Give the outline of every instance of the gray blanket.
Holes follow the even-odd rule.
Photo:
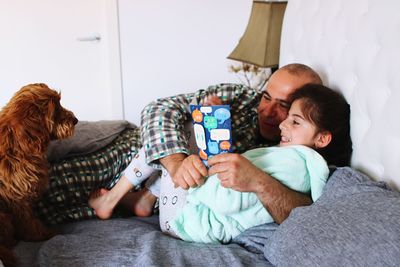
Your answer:
[[[368,266],[400,266],[400,193],[389,188],[385,183],[371,181],[369,177],[349,168],[340,168],[332,175],[325,188],[325,192],[313,205],[294,209],[290,215],[264,243],[263,250],[264,256],[273,264],[279,266],[357,266],[363,267]]]
[[[45,242],[39,243],[20,242],[15,249],[22,266],[174,266],[353,266],[400,266],[400,193],[392,190],[385,184],[371,181],[368,177],[350,168],[340,168],[330,178],[323,194],[313,205],[294,209],[287,220],[280,225],[268,224],[250,228],[234,239],[234,243],[227,245],[203,244],[185,242],[163,234],[160,230],[157,216],[146,218],[116,218],[104,221],[96,220],[81,221],[60,226],[60,234]]]
[[[148,218],[120,218],[103,221],[95,220],[83,221],[65,225],[61,227],[62,234],[42,243],[32,243],[20,242],[15,250],[18,254],[22,266],[55,266],[59,267],[82,266],[203,266],[273,266],[265,260],[262,254],[257,254],[250,252],[236,244],[224,245],[217,245],[190,243],[176,239],[161,233],[158,223],[158,215]]]

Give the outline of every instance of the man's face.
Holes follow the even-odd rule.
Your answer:
[[[279,124],[286,119],[290,105],[289,98],[290,94],[300,87],[310,82],[311,81],[309,77],[300,77],[292,75],[285,70],[278,70],[270,78],[267,85],[258,108],[258,116],[260,133],[263,138],[270,141],[280,141],[280,133]]]

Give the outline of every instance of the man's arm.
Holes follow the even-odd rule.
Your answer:
[[[311,197],[305,194],[292,190],[279,182],[271,176],[264,172],[258,177],[258,181],[259,185],[255,192],[257,196],[264,206],[268,211],[271,215],[276,223],[281,224],[289,215],[292,210],[297,207],[302,206],[307,206],[312,204]]]
[[[145,150],[146,162],[155,165],[154,167],[159,167],[159,160],[167,156],[179,153],[185,155],[189,155],[190,153],[187,135],[184,127],[189,118],[188,105],[195,94],[187,94],[185,95],[179,95],[172,97],[158,99],[148,104],[143,110],[141,114],[141,135],[142,145]]]
[[[209,170],[209,175],[217,174],[223,186],[239,191],[246,192],[254,192],[273,218],[278,224],[282,223],[289,215],[292,209],[300,206],[304,206],[312,204],[312,201],[310,197],[304,194],[292,190],[282,184],[271,176],[258,168],[240,154],[223,154],[212,157],[208,162],[211,167]]]
[[[237,124],[244,128],[243,133],[247,129],[241,120],[252,116],[250,107],[258,105],[257,94],[255,90],[242,85],[226,84],[212,86],[205,90],[200,90],[193,94],[189,94],[159,99],[146,106],[142,113],[142,121],[141,125],[142,143],[146,153],[146,162],[156,166],[161,163],[170,173],[173,178],[175,184],[185,188],[191,187],[203,183],[197,176],[205,174],[202,170],[203,163],[199,166],[200,159],[193,156],[187,157],[190,153],[188,141],[185,131],[184,126],[187,121],[191,120],[188,108],[189,103],[193,100],[199,104],[203,104],[208,96],[217,96],[225,104],[231,104],[235,116],[241,119]],[[248,130],[246,136],[253,136],[254,133]],[[192,177],[192,183],[187,181]],[[252,120],[247,123],[253,125]],[[192,169],[196,173],[189,173]],[[241,149],[247,149],[243,145]],[[245,140],[244,143],[250,143]]]

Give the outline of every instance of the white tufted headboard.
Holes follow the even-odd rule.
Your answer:
[[[368,174],[376,180],[383,180],[396,189],[400,189],[400,12],[400,0],[289,0],[285,15],[282,36],[280,60],[280,65],[296,62],[308,64],[320,73],[326,85],[342,92],[351,106],[351,125],[353,148],[352,166]]]

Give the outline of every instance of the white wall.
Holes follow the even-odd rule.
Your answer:
[[[121,119],[123,116],[119,50],[118,33],[117,0],[15,0],[11,1],[0,0],[0,32],[2,38],[0,44],[0,107],[4,106],[15,92],[28,83],[46,83],[51,87],[62,92],[62,103],[66,108],[71,109],[80,120]],[[89,36],[93,33],[99,33],[102,41],[88,42],[81,42],[76,38]]]
[[[75,112],[80,120],[119,119],[124,118],[140,124],[140,112],[145,105],[156,98],[192,91],[222,82],[238,82],[236,76],[228,71],[229,60],[225,58],[236,46],[246,27],[251,11],[251,0],[205,0],[201,1],[181,0],[100,0],[0,0],[0,31],[2,38],[0,45],[0,106],[5,105],[13,94],[26,83],[43,82],[63,92],[62,102],[64,106]],[[77,37],[87,36],[95,32],[100,33],[102,40],[98,42],[78,42]],[[120,29],[120,43],[118,43],[118,25]],[[121,95],[121,80],[123,89],[124,102]],[[121,63],[119,59],[119,49],[121,49]]]
[[[185,92],[189,92],[221,82],[238,82],[236,76],[228,71],[229,62],[226,58],[236,45],[245,30],[251,11],[252,0],[204,0],[200,1],[182,0],[119,0],[119,8],[122,66],[125,118],[137,124],[140,124],[140,112],[145,105],[156,98]]]

